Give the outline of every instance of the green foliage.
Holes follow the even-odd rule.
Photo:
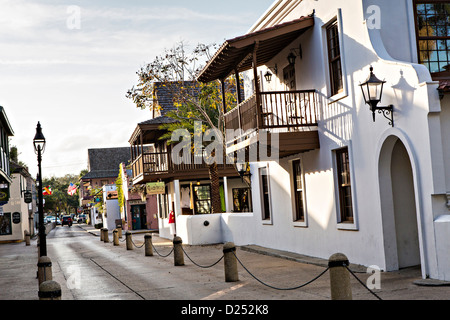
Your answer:
[[[79,176],[75,175],[68,174],[63,177],[59,177],[43,178],[43,186],[50,186],[52,190],[52,195],[43,196],[45,200],[44,209],[47,212],[53,212],[57,213],[61,212],[72,213],[76,213],[76,209],[78,206],[78,197],[77,193],[73,196],[68,195],[67,191],[68,187],[71,183],[78,185],[78,177]]]
[[[104,205],[103,198],[103,188],[100,187],[100,188],[91,189],[90,191],[90,195],[93,196],[93,200],[89,203],[93,203],[95,208],[97,208],[97,210],[99,213],[103,213],[104,212],[103,208],[104,210],[103,203]],[[95,200],[98,199],[98,201]]]
[[[120,210],[121,214],[123,212],[125,201],[123,186],[123,169],[121,165],[120,168],[118,176],[116,180],[115,181],[116,188],[118,196],[118,203]]]

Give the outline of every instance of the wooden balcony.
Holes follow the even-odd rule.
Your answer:
[[[183,159],[183,163],[177,164],[172,161],[170,152],[160,152],[158,153],[144,153],[138,156],[132,164],[133,176],[133,183],[135,184],[163,180],[177,179],[182,180],[190,180],[209,179],[209,169],[207,164],[203,161],[203,157],[196,158],[193,154],[189,155],[190,159]],[[233,165],[228,165],[225,161],[221,164],[218,164],[219,174],[220,177],[227,176],[239,176]]]
[[[315,90],[299,90],[295,91],[285,91],[263,92],[259,94],[255,94],[232,110],[225,115],[225,120],[227,132],[226,143],[227,141],[227,152],[232,152],[249,146],[259,141],[259,135],[263,129],[269,134],[278,134],[279,140],[279,155],[282,157],[315,149],[320,148],[317,128],[318,122],[318,96]],[[229,134],[229,129],[234,130],[234,134]]]

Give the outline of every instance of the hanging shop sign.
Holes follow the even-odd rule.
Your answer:
[[[147,194],[150,195],[165,194],[165,183],[163,182],[157,182],[153,183],[148,183],[146,184]]]
[[[12,220],[14,224],[19,224],[21,220],[21,213],[19,212],[14,212],[12,215]]]
[[[5,183],[1,183],[0,186],[0,205],[4,205],[5,204],[9,201],[10,193],[9,189],[9,185]]]
[[[24,194],[24,202],[27,203],[31,203],[32,201],[32,193],[30,191],[26,191]]]

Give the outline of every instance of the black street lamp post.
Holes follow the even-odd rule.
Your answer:
[[[42,180],[41,163],[42,159],[42,155],[44,151],[45,147],[45,138],[42,132],[40,122],[38,122],[36,130],[36,134],[33,140],[34,148],[37,155],[38,163],[38,184],[39,182],[38,191],[38,204],[39,224],[40,256],[47,256],[46,235],[44,222],[43,211],[43,201]]]

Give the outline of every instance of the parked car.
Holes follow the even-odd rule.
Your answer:
[[[80,214],[78,217],[78,223],[86,223],[86,215],[84,214]]]
[[[63,216],[62,219],[62,226],[67,225],[68,225],[70,228],[73,222],[72,221],[72,220],[71,216]]]
[[[57,225],[61,225],[62,224],[60,219],[58,218],[56,218],[56,223]]]

